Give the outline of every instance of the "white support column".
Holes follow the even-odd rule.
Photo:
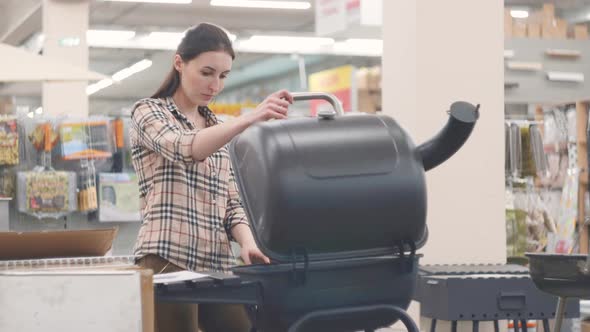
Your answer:
[[[453,101],[460,100],[481,104],[480,118],[471,137],[462,149],[448,161],[427,173],[428,199],[428,224],[430,235],[427,244],[420,252],[424,254],[421,264],[484,263],[504,263],[506,258],[504,196],[504,142],[503,123],[504,119],[503,70],[503,3],[498,1],[449,0],[445,1],[387,1],[383,2],[383,111],[397,120],[412,136],[417,145],[434,136],[448,120],[447,110]],[[439,322],[438,330],[448,331],[450,327],[447,322]],[[482,324],[480,331],[489,331],[487,324]],[[430,324],[422,324],[422,330],[428,330]],[[470,327],[459,326],[460,331]]]
[[[430,236],[424,251],[424,263],[503,263],[505,259],[503,101],[503,4],[497,1],[451,0],[447,1],[384,1],[383,110],[405,127],[418,145],[435,135],[447,121],[448,116],[445,112],[453,101],[460,100],[481,104],[480,118],[471,137],[462,149],[447,162],[427,173],[428,197],[428,221]]]
[[[49,0],[43,0],[43,32],[45,36],[43,55],[83,68],[88,68],[88,48],[86,40],[86,32],[88,28],[89,5],[88,0],[71,1]],[[79,116],[88,116],[88,99],[86,92],[87,80],[77,82],[43,82],[43,109],[45,114],[59,116],[64,114]]]

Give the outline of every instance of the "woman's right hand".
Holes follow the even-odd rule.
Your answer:
[[[293,96],[286,90],[280,90],[268,96],[263,102],[258,105],[254,111],[247,113],[242,116],[247,121],[249,125],[259,122],[266,121],[272,119],[286,119],[289,105],[293,103]]]

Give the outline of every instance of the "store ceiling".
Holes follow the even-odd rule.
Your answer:
[[[134,30],[139,34],[154,31],[180,32],[193,25],[203,22],[210,22],[223,26],[233,34],[245,37],[255,34],[273,34],[278,35],[313,34],[315,16],[313,7],[307,10],[285,10],[214,7],[209,5],[210,0],[193,0],[191,4],[157,4],[92,0],[90,4],[89,24],[91,29],[109,29]],[[149,58],[154,62],[151,67],[125,80],[121,84],[104,89],[93,95],[90,99],[115,100],[126,101],[144,97],[154,91],[170,68],[173,54],[172,50],[154,50],[119,48],[94,48],[90,48],[90,60],[89,65],[92,70],[109,75],[142,59]],[[41,0],[1,0],[0,5],[0,41],[15,45],[20,45],[26,42],[30,44],[32,39],[42,31]],[[0,87],[0,95],[40,96],[41,84],[29,84],[5,84]],[[234,72],[242,71],[252,64],[259,64],[270,60],[272,55],[264,54],[240,53],[234,64]],[[228,81],[228,86],[232,87],[232,80],[243,83],[248,78],[233,74]],[[269,63],[268,71],[273,71],[274,67],[282,65],[275,60]],[[284,55],[280,57],[286,64],[292,65],[293,60]]]
[[[543,4],[548,3],[554,4],[557,15],[572,24],[576,24],[583,23],[588,24],[590,20],[590,0],[505,0],[505,7],[522,7],[537,10],[542,8]]]
[[[282,10],[221,7],[212,7],[209,0],[193,0],[191,4],[157,4],[90,0],[90,13],[89,20],[91,29],[119,29],[132,30],[142,33],[154,31],[167,31],[178,32],[200,22],[210,22],[219,24],[240,37],[246,37],[256,34],[292,35],[296,34],[313,35],[315,28],[315,0],[311,0],[312,6],[309,10]],[[102,90],[91,96],[91,109],[93,104],[108,105],[109,101],[117,101],[121,104],[151,94],[171,68],[172,50],[116,48],[100,48],[92,47],[90,51],[90,69],[108,75],[146,57],[154,62],[150,68],[129,78],[122,83]],[[14,45],[21,45],[27,41],[31,42],[42,30],[42,0],[0,0],[0,41]],[[234,70],[227,83],[229,89],[243,83],[254,76],[260,80],[261,71],[276,75],[280,68],[295,68],[293,61],[287,54],[277,58],[267,54],[252,54],[240,53],[234,65]],[[524,6],[532,8],[541,8],[543,3],[550,2],[555,3],[557,11],[571,21],[587,20],[590,12],[590,0],[505,0],[506,6]],[[0,87],[0,95],[32,96],[39,98],[41,89],[39,84],[5,84]],[[255,74],[247,68],[260,68]]]

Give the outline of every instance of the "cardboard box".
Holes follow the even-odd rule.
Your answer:
[[[381,88],[381,69],[378,65],[369,69],[368,82],[368,89],[373,91],[376,90],[380,90]]]
[[[541,27],[541,37],[544,39],[555,39],[557,35],[557,27],[552,24],[546,24],[544,23]]]
[[[134,256],[105,256],[111,248],[117,232],[116,228],[68,231],[23,232],[0,232],[0,305],[7,310],[0,310],[0,331],[38,331],[40,327],[48,331],[83,331],[87,332],[118,331],[154,332],[154,297],[152,271],[134,266]]]
[[[117,233],[117,228],[109,228],[107,229],[52,231],[28,232],[0,232],[0,260],[32,259],[66,257],[79,257],[104,256],[111,249],[113,241]]]
[[[356,73],[356,79],[357,89],[361,89],[366,90],[364,89],[369,89],[369,72],[368,68],[360,68],[355,71]]]
[[[586,26],[586,25],[581,24],[579,25],[575,25],[573,30],[574,32],[574,39],[579,40],[587,40],[588,38],[588,30]]]
[[[543,18],[549,20],[553,20],[555,17],[555,5],[551,3],[546,3],[543,5],[542,12]]]
[[[530,38],[540,38],[541,36],[541,25],[537,23],[527,23],[527,37]]]
[[[151,270],[101,271],[71,271],[65,270],[49,272],[36,271],[26,272],[0,272],[0,305],[3,309],[0,313],[0,331],[11,331],[30,332],[42,330],[49,331],[74,332],[82,331],[89,332],[118,331],[143,332],[154,332],[154,300]]]
[[[512,36],[516,38],[525,38],[527,35],[527,25],[525,21],[517,20],[516,19],[513,23],[513,29]]]
[[[359,89],[357,94],[358,98],[358,110],[356,110],[360,112],[371,113],[376,113],[377,109],[377,108],[371,97],[371,94],[369,90],[361,90]]]
[[[513,19],[510,13],[510,11],[509,9],[505,9],[504,18],[504,32],[505,38],[510,38],[512,37],[513,23]]]
[[[526,19],[527,23],[536,24],[538,24],[540,27],[542,24],[544,15],[542,10],[538,10],[536,11],[530,12],[529,17]]]
[[[367,113],[374,114],[381,111],[381,103],[382,105],[381,96],[381,90],[359,90],[357,95],[358,99],[358,107],[357,111]]]
[[[556,19],[556,33],[555,38],[558,39],[567,39],[567,34],[568,26],[566,21],[562,19]]]

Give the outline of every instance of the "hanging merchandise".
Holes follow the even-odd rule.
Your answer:
[[[76,175],[72,172],[55,171],[51,165],[51,151],[57,142],[58,135],[53,129],[50,122],[45,122],[36,126],[29,136],[30,142],[37,151],[40,158],[40,164],[32,171],[18,172],[17,177],[17,189],[18,207],[19,211],[32,215],[38,218],[59,218],[76,209],[76,198],[75,194],[76,182]]]
[[[104,222],[133,222],[140,221],[140,213],[139,190],[137,177],[135,173],[100,173],[99,176],[99,221]]]
[[[24,203],[18,207],[23,212],[35,215],[39,217],[59,217],[55,215],[65,214],[71,210],[70,206],[72,202],[75,204],[75,198],[68,194],[70,191],[70,183],[75,182],[75,173],[67,172],[50,171],[44,172],[36,172],[21,172],[18,174],[19,190],[19,196],[24,193]]]
[[[522,257],[526,251],[527,244],[526,239],[527,228],[525,219],[526,217],[526,209],[523,202],[524,198],[522,192],[515,192],[513,188],[507,188],[505,195],[505,206],[506,228],[506,242],[507,258]]]
[[[522,136],[519,127],[515,122],[510,125],[509,139],[510,147],[510,177],[515,178],[520,177],[522,173]]]
[[[530,137],[530,130],[529,126],[524,126],[520,128],[521,142],[521,150],[522,172],[522,177],[532,176],[536,176],[536,171],[534,163],[533,154]]]
[[[124,123],[122,118],[118,118],[112,121],[115,141],[115,150],[113,154],[113,159],[112,172],[123,172],[124,156],[125,156],[124,149],[125,146],[124,141]]]
[[[562,253],[570,253],[573,251],[575,244],[576,225],[578,209],[578,191],[580,171],[577,167],[577,148],[576,143],[568,143],[568,155],[569,165],[565,182],[562,191],[559,214],[557,221],[557,231],[554,237],[549,237],[549,243],[547,252]]]
[[[78,177],[78,211],[86,213],[96,211],[98,207],[95,160],[110,158],[112,155],[112,143],[110,127],[109,128],[110,120],[105,117],[93,117],[81,119],[69,119],[60,123],[61,153],[62,159],[67,161],[76,160],[80,161],[80,169]]]
[[[15,175],[13,170],[6,169],[5,167],[0,170],[0,198],[13,198],[15,193]]]
[[[61,123],[59,127],[59,133],[61,137],[61,152],[63,160],[77,160],[89,158],[108,158],[112,156],[110,141],[110,137],[108,123],[108,119],[102,118],[93,118],[86,121],[66,121]]]
[[[16,117],[12,116],[5,116],[0,118],[0,165],[15,165],[19,163],[19,135],[18,130],[17,121]]]
[[[78,211],[83,212],[90,212],[95,211],[98,207],[96,180],[96,172],[93,160],[84,159],[80,161],[81,170],[78,176]]]
[[[550,176],[543,184],[547,185],[554,188],[561,188],[565,182],[568,167],[567,146],[567,138],[568,134],[567,121],[564,112],[558,108],[554,108],[550,111],[543,114],[544,119],[543,124],[543,145],[547,158],[549,172]]]

